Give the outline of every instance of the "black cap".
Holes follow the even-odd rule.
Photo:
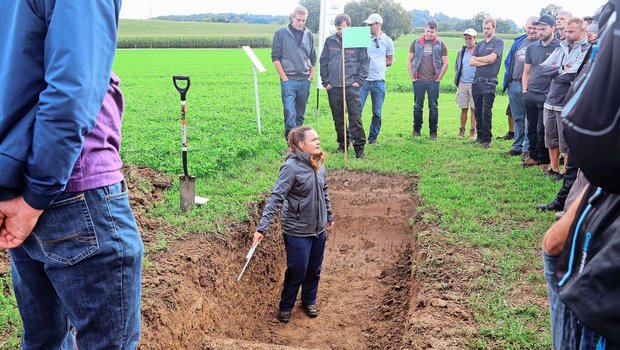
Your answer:
[[[547,14],[543,14],[545,15],[540,16],[540,18],[535,22],[532,24],[537,25],[541,24],[544,25],[555,26],[556,23],[554,18],[551,16]]]

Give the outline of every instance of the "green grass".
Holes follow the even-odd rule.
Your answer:
[[[118,48],[189,48],[208,47],[215,48],[238,47],[249,45],[253,47],[270,47],[273,34],[279,25],[231,23],[193,22],[185,22],[161,20],[140,20],[122,19],[119,24],[118,43]]]
[[[20,340],[22,324],[16,306],[15,299],[11,291],[11,283],[8,275],[0,275],[0,350],[7,349],[18,349],[20,344]]]
[[[546,349],[550,347],[547,310],[530,303],[516,303],[512,292],[527,284],[539,298],[544,298],[544,283],[539,254],[541,237],[552,221],[552,215],[535,212],[535,204],[550,201],[559,185],[542,176],[536,169],[523,169],[517,159],[498,155],[510,148],[510,142],[493,140],[493,148],[486,150],[456,136],[459,125],[454,93],[440,94],[439,141],[430,142],[426,115],[422,138],[411,139],[413,97],[409,78],[405,68],[408,48],[414,37],[410,35],[397,40],[394,66],[387,73],[387,95],[383,112],[383,124],[378,147],[368,146],[366,161],[348,160],[347,169],[394,174],[416,174],[420,176],[419,189],[425,218],[437,223],[450,237],[450,241],[464,249],[476,249],[481,252],[485,275],[469,284],[469,302],[473,309],[481,332],[470,344],[471,348]],[[255,203],[267,195],[277,175],[285,150],[279,82],[270,60],[270,49],[255,49],[257,54],[269,71],[258,75],[263,134],[258,135],[255,116],[252,66],[242,49],[207,50],[119,50],[114,67],[122,82],[126,107],[123,128],[122,158],[127,163],[147,166],[173,175],[181,172],[179,95],[172,85],[171,75],[190,75],[192,80],[187,99],[189,173],[197,177],[197,195],[210,197],[209,203],[186,214],[179,212],[178,180],[168,192],[165,203],[156,205],[149,215],[159,217],[192,233],[224,234],[227,222],[245,220],[256,213]],[[315,114],[317,90],[312,89],[305,123],[317,128],[325,150],[334,151],[337,145],[325,91],[319,90],[320,106]],[[494,105],[494,135],[503,135],[507,129],[505,113],[508,97],[499,94]],[[451,91],[454,57],[463,40],[456,38],[445,38],[450,51],[450,66],[442,84],[442,91]],[[346,163],[341,155],[329,153],[327,169],[343,169]],[[153,251],[165,250],[170,237],[160,235]],[[370,108],[366,108],[363,121],[367,131],[370,120]],[[0,314],[13,308],[0,306]]]

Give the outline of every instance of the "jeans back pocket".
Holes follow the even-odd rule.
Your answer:
[[[99,250],[99,244],[91,215],[84,194],[81,193],[76,196],[60,200],[52,204],[40,217],[32,233],[36,238],[45,256],[50,259],[65,265],[73,265],[95,253]]]

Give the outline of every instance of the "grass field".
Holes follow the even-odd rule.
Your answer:
[[[413,100],[410,81],[405,68],[408,48],[414,36],[406,36],[396,41],[395,61],[387,76],[388,91],[383,112],[383,124],[378,147],[367,146],[367,161],[349,160],[346,168],[390,174],[416,174],[420,176],[419,189],[425,219],[435,222],[449,234],[453,245],[481,250],[488,273],[485,278],[471,282],[469,302],[475,312],[480,331],[471,347],[482,349],[549,349],[550,343],[547,310],[527,301],[527,296],[518,293],[530,293],[540,298],[546,295],[539,250],[542,235],[552,221],[552,214],[537,213],[534,206],[552,199],[559,185],[546,178],[536,169],[523,169],[516,158],[499,156],[511,147],[508,141],[494,141],[491,149],[483,149],[464,139],[457,138],[459,113],[453,93],[440,94],[439,141],[433,142],[428,139],[427,115],[422,138],[411,139]],[[269,71],[258,75],[263,133],[257,132],[251,63],[241,49],[205,49],[201,50],[118,50],[114,70],[121,77],[126,106],[123,129],[122,158],[127,163],[146,166],[171,174],[181,173],[179,93],[173,88],[171,75],[191,75],[192,84],[187,97],[188,150],[190,174],[197,176],[197,194],[211,198],[209,204],[182,215],[178,208],[178,181],[168,193],[166,202],[149,213],[186,228],[188,232],[221,234],[223,225],[229,221],[245,220],[253,214],[250,204],[267,196],[277,174],[285,151],[279,81],[270,60],[270,49],[254,50]],[[317,91],[313,89],[308,107],[306,123],[316,128],[321,137],[323,147],[330,152],[337,147],[325,90],[319,90],[320,103],[317,115],[315,108]],[[499,94],[495,102],[493,135],[503,135],[507,128],[505,114],[507,97]],[[452,83],[454,58],[462,40],[458,38],[447,38],[450,55],[450,66],[441,87],[448,91]],[[0,333],[7,332],[2,328],[17,322],[12,304],[1,300]],[[346,167],[342,155],[329,153],[327,170]],[[14,349],[19,333],[15,330],[8,341],[0,341],[0,349]],[[367,131],[370,120],[370,108],[366,108],[363,121]]]
[[[280,25],[271,25],[235,23],[192,22],[157,20],[140,20],[122,19],[119,24],[118,43],[118,48],[187,48],[210,47],[214,48],[237,47],[248,45],[255,47],[269,47],[275,31]]]

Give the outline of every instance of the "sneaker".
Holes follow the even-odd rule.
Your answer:
[[[421,135],[420,131],[413,130],[412,132],[412,136],[415,137],[420,137]]]
[[[514,133],[508,132],[508,133],[502,136],[499,136],[495,138],[498,140],[513,140],[514,138]]]
[[[511,149],[507,152],[503,153],[501,153],[501,155],[510,156],[517,156],[521,155],[521,152],[518,152]]]
[[[471,128],[470,131],[470,139],[475,140],[477,135],[477,132],[475,128]]]
[[[302,306],[307,315],[312,318],[317,317],[319,314],[319,310],[317,304],[308,304],[302,303]]]
[[[372,140],[369,140],[368,143],[369,144],[373,145],[377,145],[378,143],[376,139]]]
[[[459,129],[459,134],[457,135],[459,138],[463,138],[465,134],[465,129],[466,128],[462,127],[460,128]]]
[[[563,180],[563,174],[553,170],[554,169],[548,169],[548,170],[546,173],[547,176],[552,177],[550,178],[554,181],[559,181]]]
[[[484,149],[489,149],[491,146],[490,142],[482,142],[481,144]]]
[[[366,159],[366,154],[365,156],[364,150],[357,150],[355,151],[356,157],[357,159],[361,159],[362,160]]]
[[[522,158],[524,161],[530,159],[530,152],[528,151],[522,153]]]
[[[541,204],[536,207],[539,211],[550,211],[559,212],[563,210],[563,206],[557,199],[553,199],[549,204]]]
[[[438,140],[437,139],[437,132],[431,132],[430,135],[430,139],[434,141]]]
[[[283,323],[288,323],[290,320],[292,311],[284,311],[280,310],[278,316],[278,320]]]
[[[535,160],[531,158],[528,158],[522,162],[522,166],[525,167],[530,167],[538,165],[538,161]]]

